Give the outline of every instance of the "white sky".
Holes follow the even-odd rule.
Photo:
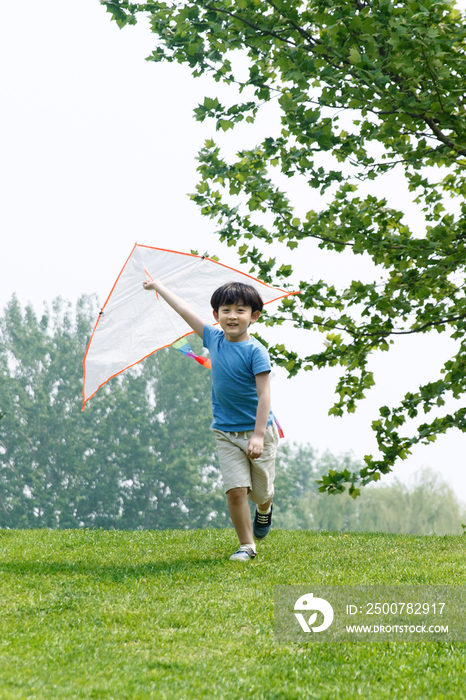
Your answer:
[[[0,87],[2,95],[0,153],[0,310],[15,292],[23,304],[31,301],[38,312],[57,295],[74,302],[82,293],[97,293],[102,304],[135,242],[184,251],[194,248],[219,256],[222,262],[240,268],[233,250],[221,245],[214,233],[215,223],[203,218],[187,196],[197,182],[195,157],[205,138],[221,139],[211,123],[195,123],[191,110],[207,95],[231,103],[228,89],[207,79],[195,80],[183,66],[147,63],[144,59],[156,45],[146,21],[120,31],[96,0],[81,0],[80,4],[49,0],[39,10],[32,0],[17,3],[3,4],[0,31]],[[390,351],[374,358],[376,384],[355,414],[339,419],[328,417],[339,369],[304,373],[289,381],[280,369],[274,370],[273,406],[288,439],[337,454],[351,450],[358,459],[377,450],[369,423],[378,417],[378,406],[395,404],[408,391],[435,377],[454,345],[448,338],[432,335],[400,339]],[[394,474],[405,482],[423,465],[440,473],[461,500],[466,501],[465,435],[453,430],[429,447],[418,446],[408,460],[395,467]],[[352,278],[367,279],[373,269],[366,261],[324,253],[311,242],[294,256],[298,274],[294,280],[327,277],[339,285]],[[322,346],[324,336],[281,327],[263,334],[307,354]],[[406,211],[408,222],[415,225],[418,215],[408,201],[403,180],[389,175],[380,186],[391,204]],[[242,127],[223,138],[229,151],[258,142],[268,119],[274,119],[270,111],[256,127]],[[301,190],[305,208],[318,207],[317,194]],[[455,402],[447,407],[453,411],[465,402]]]

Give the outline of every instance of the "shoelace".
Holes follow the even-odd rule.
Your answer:
[[[260,524],[268,524],[271,516],[271,512],[266,514],[262,514],[258,512],[257,511],[256,519],[257,517],[257,522]]]

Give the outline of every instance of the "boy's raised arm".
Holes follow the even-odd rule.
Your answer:
[[[201,317],[197,315],[185,301],[173,293],[163,285],[163,283],[158,280],[146,280],[142,283],[145,290],[155,290],[188,324],[201,339],[203,338],[203,333],[206,323]]]

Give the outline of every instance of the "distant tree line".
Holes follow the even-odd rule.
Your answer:
[[[351,455],[336,457],[328,452],[318,457],[311,446],[286,445],[280,450],[277,486],[277,496],[274,505],[275,526],[287,529],[304,529],[346,531],[376,531],[398,534],[458,534],[462,532],[462,523],[466,523],[466,507],[458,502],[452,489],[436,474],[427,469],[418,471],[412,484],[408,486],[397,480],[391,485],[364,488],[359,499],[355,500],[344,494],[340,496],[327,495],[319,492],[316,480],[331,470],[341,471],[354,469],[357,465]]]
[[[30,306],[22,313],[18,300],[12,298],[0,323],[0,386],[1,406],[5,416],[0,425],[0,527],[99,528],[150,529],[223,526],[228,522],[224,496],[220,484],[213,436],[210,432],[210,372],[174,350],[161,351],[113,380],[99,391],[82,412],[82,359],[98,309],[91,298],[81,298],[73,315],[68,305],[57,299],[51,312],[38,317]]]
[[[97,311],[95,299],[83,296],[73,314],[68,303],[58,300],[39,318],[30,305],[23,311],[14,296],[0,320],[0,528],[97,528],[146,529],[222,527],[230,526],[217,460],[213,436],[211,432],[210,372],[171,349],[160,351],[100,389],[82,413],[82,359]],[[277,463],[275,527],[332,530],[377,530],[389,532],[438,533],[461,532],[461,524],[466,518],[450,489],[428,474],[411,490],[400,484],[365,489],[360,500],[354,501],[346,496],[329,496],[319,493],[316,480],[330,469],[353,469],[357,465],[350,456],[336,457],[328,453],[319,457],[311,447],[282,444]],[[197,353],[203,352],[198,339],[189,337]]]

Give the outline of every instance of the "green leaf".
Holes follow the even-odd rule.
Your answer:
[[[223,131],[226,131],[233,128],[234,127],[234,123],[232,121],[228,120],[219,120],[218,124]]]
[[[352,64],[357,64],[361,62],[361,55],[356,47],[351,47],[349,54],[349,59]]]

